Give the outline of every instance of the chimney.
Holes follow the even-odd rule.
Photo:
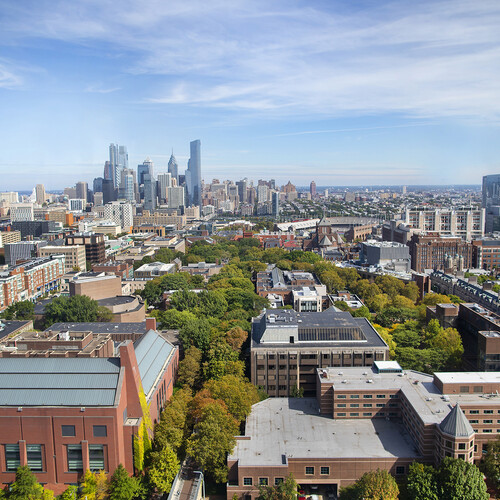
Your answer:
[[[152,317],[147,317],[146,320],[146,331],[152,330],[156,331],[156,318]]]

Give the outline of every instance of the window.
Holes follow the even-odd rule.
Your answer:
[[[475,386],[473,389],[474,393],[482,393],[483,391],[483,386]]]
[[[377,394],[376,397],[376,398],[381,399],[385,398],[385,395],[381,394]]]
[[[351,394],[350,397],[352,399],[359,399],[359,395],[353,394]]]
[[[337,399],[346,399],[346,395],[339,395],[338,394]]]
[[[359,413],[350,413],[350,416],[353,417],[358,417],[359,415]]]
[[[5,447],[6,471],[16,471],[20,464],[20,459],[19,444],[6,444]]]
[[[42,454],[42,446],[39,444],[26,445],[27,451],[27,463],[32,471],[43,471]]]
[[[472,424],[478,424],[479,421],[477,419],[475,420],[476,419],[472,419],[468,421]]]
[[[68,472],[76,472],[83,471],[82,448],[80,444],[76,445],[67,445],[67,452]]]
[[[372,406],[372,404],[368,403],[362,405],[364,406],[362,407],[367,408],[371,408]]]
[[[339,417],[345,417],[346,415],[346,413],[336,413],[336,416]]]
[[[356,403],[354,404],[350,404],[350,407],[353,408],[358,408],[359,406],[360,405]]]
[[[483,424],[492,424],[493,422],[493,420],[483,420]]]
[[[458,457],[460,459],[465,460],[465,454],[459,454]]]
[[[492,433],[492,430],[490,429],[483,429],[483,431],[481,432],[486,433]]]
[[[259,478],[259,485],[262,486],[267,486],[268,484],[268,478],[266,477],[263,477]]]
[[[484,410],[484,414],[493,414],[493,410]]]
[[[252,477],[244,477],[243,480],[243,485],[247,486],[251,486],[253,483]]]
[[[372,399],[372,395],[368,395],[366,394],[362,397],[365,399]]]
[[[346,404],[337,404],[337,407],[340,408],[345,408],[346,406]]]
[[[396,466],[396,475],[400,475],[405,474],[405,466]]]
[[[107,426],[105,425],[94,425],[93,428],[93,436],[96,437],[107,437]]]
[[[285,385],[279,385],[278,388],[278,390],[283,391],[287,390],[287,386]]]
[[[76,436],[75,427],[74,425],[62,425],[61,428],[62,436],[65,437],[74,437]]]
[[[466,443],[459,443],[458,448],[460,450],[465,450],[466,448]]]
[[[305,474],[308,475],[314,475],[315,471],[314,467],[308,466],[306,466],[305,469]]]
[[[460,386],[460,393],[469,393],[469,386]]]
[[[330,468],[327,466],[322,466],[320,469],[321,476],[322,475],[329,475],[330,473]]]
[[[274,482],[275,486],[277,486],[282,483],[284,482],[284,478],[282,477],[275,477]]]
[[[470,410],[470,412],[468,413],[473,414],[479,414],[479,410]]]
[[[376,407],[380,408],[385,407],[385,404],[383,403],[378,403],[377,402]]]
[[[104,445],[89,445],[89,467],[91,471],[96,471],[105,470],[104,455]]]
[[[367,412],[363,413],[363,416],[366,417],[371,417],[372,415],[372,413],[370,412]]]

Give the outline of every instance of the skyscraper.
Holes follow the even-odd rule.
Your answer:
[[[140,198],[144,200],[144,183],[145,175],[150,175],[154,179],[154,165],[148,156],[143,164],[139,164],[137,168],[137,182],[139,186]]]
[[[115,188],[120,187],[121,177],[121,170],[128,168],[128,154],[126,146],[120,146],[116,144],[111,143],[109,147],[110,160],[110,164],[113,182]]]
[[[500,230],[500,174],[496,174],[494,175],[488,175],[483,177],[482,194],[483,199],[482,206],[485,210],[485,232],[489,233]]]
[[[168,208],[179,208],[185,206],[184,196],[185,192],[184,187],[168,187]]]
[[[42,205],[46,200],[46,196],[45,189],[43,184],[37,184],[35,189],[36,193],[36,203]]]
[[[160,203],[166,203],[168,196],[168,188],[171,187],[171,173],[160,173],[157,178],[158,186],[158,197]]]
[[[77,182],[76,185],[76,198],[84,200],[85,203],[87,203],[87,196],[88,186],[87,182]]]
[[[153,176],[148,173],[144,175],[144,209],[151,211],[157,209],[157,195],[156,182]]]
[[[177,183],[178,181],[178,165],[175,157],[173,153],[172,151],[172,153],[168,163],[168,173],[172,174],[171,175],[171,178],[176,180]]]
[[[312,198],[314,198],[316,195],[316,184],[314,180],[310,182],[310,193]]]
[[[135,173],[133,169],[124,168],[121,172],[121,178],[119,192],[120,190],[120,198],[129,201],[135,201],[134,184]]]
[[[195,140],[190,143],[190,158],[188,162],[188,168],[186,171],[186,181],[188,192],[188,204],[191,206],[201,206],[201,196],[202,192],[201,181],[201,144],[200,140]]]
[[[273,191],[272,196],[272,214],[275,219],[279,219],[279,210],[280,212],[279,203],[280,193],[277,191]]]

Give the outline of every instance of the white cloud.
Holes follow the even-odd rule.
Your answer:
[[[354,112],[359,114],[400,113],[418,117],[464,116],[497,119],[500,115],[500,3],[490,0],[475,2],[461,0],[381,2],[369,9],[348,10],[345,2],[223,1],[123,1],[118,8],[113,1],[47,2],[40,1],[7,8],[0,29],[2,43],[23,43],[35,37],[81,44],[102,51],[104,42],[106,51],[124,58],[122,71],[135,75],[156,75],[160,80],[144,99],[150,103],[206,106],[271,115],[306,115],[339,116]]]

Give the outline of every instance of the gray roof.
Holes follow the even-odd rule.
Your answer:
[[[45,330],[47,331],[59,331],[82,332],[86,332],[90,331],[94,333],[146,333],[146,323],[145,322],[135,322],[115,323],[99,322],[63,323],[55,323]]]
[[[139,368],[140,375],[144,392],[147,396],[153,387],[157,379],[160,375],[168,358],[174,347],[154,330],[149,330],[146,334],[137,340],[134,344],[135,353]]]
[[[118,358],[0,358],[0,406],[100,406],[114,406],[120,368],[120,362]]]
[[[19,329],[27,325],[31,320],[3,320],[3,318],[0,322],[0,339],[6,337],[15,332]]]
[[[472,427],[458,404],[457,403],[441,423],[440,426],[441,431],[451,436],[468,438],[474,434],[474,431]]]

